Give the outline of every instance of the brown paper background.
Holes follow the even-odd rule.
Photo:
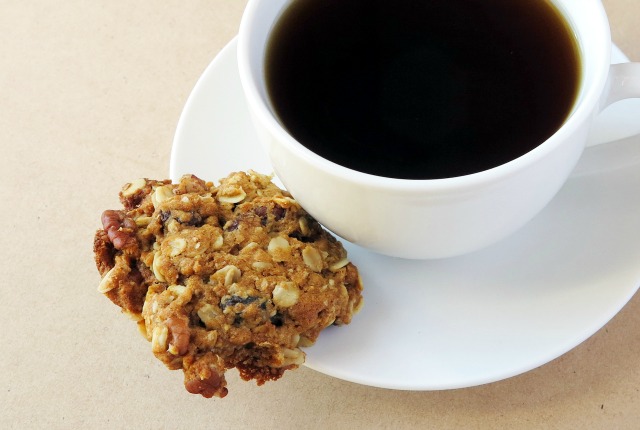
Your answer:
[[[0,4],[0,99],[0,205],[0,428],[134,428],[139,429],[210,428],[406,428],[447,429],[460,428],[631,429],[640,427],[640,300],[637,296],[604,328],[577,348],[543,367],[504,381],[474,388],[436,392],[403,392],[355,385],[303,368],[262,387],[240,381],[234,372],[229,377],[230,394],[227,398],[207,400],[184,392],[181,372],[170,372],[153,357],[148,343],[142,339],[131,322],[95,290],[99,280],[91,255],[92,238],[103,209],[118,207],[117,192],[123,183],[138,177],[167,178],[172,137],[184,103],[200,74],[225,44],[236,34],[245,0],[86,1],[2,0]],[[633,59],[640,60],[640,3],[636,0],[605,0],[616,42]]]

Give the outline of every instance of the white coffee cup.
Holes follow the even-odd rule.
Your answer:
[[[380,253],[398,257],[420,259],[450,257],[478,250],[502,239],[519,229],[544,208],[566,181],[585,148],[590,127],[595,117],[609,104],[625,98],[640,97],[640,62],[610,66],[611,37],[607,17],[600,0],[552,0],[573,29],[579,46],[582,66],[582,82],[576,102],[569,117],[557,132],[530,152],[500,166],[474,174],[443,179],[419,180],[396,179],[376,176],[349,169],[322,158],[298,142],[283,128],[270,105],[264,78],[264,60],[271,29],[291,0],[250,0],[241,22],[238,44],[238,61],[240,77],[254,125],[276,173],[286,187],[305,209],[327,228],[347,240]]]

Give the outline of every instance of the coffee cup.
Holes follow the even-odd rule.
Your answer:
[[[358,157],[346,141],[337,146],[351,153],[343,160],[330,160],[312,140],[313,134],[292,132],[275,103],[269,75],[278,74],[278,69],[268,69],[269,61],[278,63],[280,57],[268,58],[273,46],[281,43],[273,34],[282,28],[282,20],[295,4],[313,4],[311,0],[250,0],[241,21],[238,43],[238,62],[240,77],[252,120],[277,176],[306,210],[328,229],[350,242],[386,255],[415,259],[445,258],[476,251],[495,243],[517,231],[544,208],[565,183],[585,149],[589,131],[595,117],[607,106],[625,98],[640,97],[640,63],[610,65],[611,37],[607,17],[600,0],[548,0],[549,5],[566,28],[576,55],[575,69],[573,79],[575,90],[558,124],[521,153],[466,171],[446,170],[453,166],[468,165],[456,153],[440,162],[446,169],[428,178],[403,177],[404,163],[413,163],[412,156],[380,157],[376,163],[365,160],[364,168],[349,164]],[[286,93],[280,106],[288,106],[287,97],[297,96],[313,108],[314,101],[326,88],[317,89],[318,81],[311,79],[292,93]],[[421,84],[414,77],[404,78],[413,59],[394,63],[395,80],[405,87]],[[445,76],[446,82],[441,85],[444,96],[458,99],[467,92],[455,85],[455,76]],[[291,20],[293,27],[307,26],[320,15],[313,10],[304,21]],[[437,112],[442,99],[429,106],[429,97],[422,97],[421,110]],[[551,85],[552,76],[527,76],[524,81]],[[542,117],[557,103],[548,100],[534,110]],[[447,53],[435,50],[429,58],[430,64],[438,65]],[[380,143],[392,155],[399,146],[398,139]],[[479,15],[466,15],[466,20],[456,24],[446,20],[448,25],[471,26]],[[450,117],[435,122],[454,121],[460,108],[456,101],[449,110]],[[353,143],[367,158],[367,136],[359,143],[357,135]],[[497,122],[487,129],[510,128],[509,118],[501,122],[498,114]],[[322,38],[315,46],[307,46],[312,51],[332,50],[334,45],[323,46]],[[512,13],[497,11],[493,19],[509,22]],[[379,90],[366,80],[358,94]],[[364,0],[350,0],[342,3],[358,3],[365,9],[377,3]],[[531,17],[530,22],[548,31],[547,22]],[[366,55],[375,57],[377,45],[373,44]],[[501,151],[502,142],[483,152]],[[425,128],[418,124],[416,130],[432,132],[433,124]],[[365,171],[368,164],[379,166],[380,171]],[[482,110],[483,106],[477,104],[461,109]],[[473,160],[483,153],[482,148],[468,159]],[[328,33],[337,28],[336,24],[324,28]],[[552,91],[556,93],[566,87],[562,83]],[[425,152],[413,158],[432,158]],[[322,129],[328,122],[320,122],[314,129]],[[404,117],[395,122],[403,128]],[[383,1],[393,9],[397,3]],[[519,110],[516,103],[507,110]],[[512,136],[512,140],[521,140],[524,136]],[[384,12],[381,19],[394,13]],[[377,103],[386,104],[384,96]],[[496,106],[505,104],[499,100]]]

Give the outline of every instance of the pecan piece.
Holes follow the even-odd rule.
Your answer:
[[[190,332],[188,324],[188,319],[184,317],[173,317],[166,320],[166,325],[171,335],[171,341],[168,350],[176,355],[184,356],[188,351],[190,336]]]
[[[126,217],[122,211],[111,210],[107,210],[102,213],[101,219],[105,233],[106,232],[109,239],[115,248],[124,252],[132,254],[136,252],[138,247],[135,235],[137,228],[137,226],[134,220]]]
[[[210,398],[214,396],[222,398],[226,396],[228,392],[224,375],[224,368],[212,353],[208,353],[191,363],[187,363],[191,360],[185,360],[184,376],[185,374],[184,384],[187,391],[193,394],[200,394],[206,398]]]

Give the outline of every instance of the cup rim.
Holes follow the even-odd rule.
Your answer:
[[[596,38],[600,45],[590,43],[587,50],[583,38],[578,36],[578,26],[567,14],[563,7],[554,2],[569,22],[578,43],[579,54],[582,61],[582,75],[577,99],[571,112],[562,125],[553,135],[530,151],[512,160],[492,168],[470,174],[445,178],[425,179],[405,179],[379,176],[359,171],[343,166],[314,153],[291,136],[280,123],[262,96],[257,83],[258,77],[253,74],[250,62],[250,51],[254,37],[253,30],[254,19],[259,19],[258,7],[261,1],[269,2],[269,0],[249,0],[241,21],[238,39],[237,53],[240,78],[247,102],[253,113],[279,144],[313,166],[332,176],[357,184],[397,192],[432,191],[448,191],[454,189],[471,189],[514,175],[546,156],[565,140],[571,136],[597,109],[606,84],[610,65],[611,42],[609,25],[605,10],[599,0],[591,3],[598,13],[591,14],[599,20],[590,21],[589,32],[595,32],[598,28],[605,37]],[[593,74],[591,86],[585,87],[585,74],[587,54],[596,61],[596,67],[589,71]],[[580,6],[584,8],[590,4],[582,0]],[[264,51],[265,40],[261,49]],[[280,10],[275,19],[280,16]]]

